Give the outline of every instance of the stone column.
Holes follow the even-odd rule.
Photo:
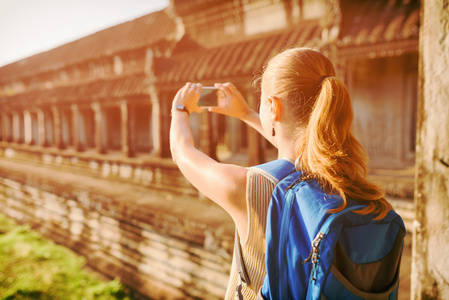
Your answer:
[[[10,124],[9,119],[9,117],[7,113],[3,112],[1,115],[1,119],[2,141],[6,142],[10,142],[12,140],[11,137],[11,131],[12,131],[9,125]]]
[[[47,117],[44,112],[45,111],[39,110],[37,113],[38,132],[39,140],[39,144],[42,146],[48,146],[48,143],[46,133],[45,118]]]
[[[22,131],[23,125],[22,120],[19,113],[18,112],[14,112],[11,116],[12,120],[11,119],[10,123],[8,119],[8,125],[7,129],[8,135],[8,141],[12,141],[16,143],[21,143],[23,142]]]
[[[95,138],[94,138],[97,151],[101,154],[105,154],[107,152],[106,141],[106,133],[105,118],[103,110],[100,105],[100,104],[96,102],[91,104],[92,109],[94,112],[95,118],[94,116],[95,122]]]
[[[135,126],[134,105],[131,104],[124,100],[120,102],[121,114],[121,125],[122,151],[124,155],[128,157],[132,157],[136,155],[135,142]]]
[[[420,49],[418,109],[416,152],[415,199],[416,218],[414,222],[414,229],[412,251],[411,299],[449,299],[449,257],[448,253],[449,239],[449,119],[449,86],[448,82],[449,74],[449,13],[447,0],[422,0],[421,4]]]
[[[336,73],[337,78],[338,78],[344,82],[348,89],[348,91],[352,91],[352,87],[353,83],[352,80],[352,75],[348,70],[348,63],[346,58],[337,58],[335,54],[333,61]]]
[[[29,110],[25,110],[24,113],[24,140],[25,144],[31,145],[34,144],[33,136],[32,131],[32,120],[31,113]]]
[[[150,127],[152,143],[152,154],[160,157],[163,156],[163,151],[164,153],[162,138],[163,134],[162,131],[162,127],[164,123],[165,118],[162,104],[160,99],[155,85],[156,77],[154,71],[154,54],[152,49],[147,49],[146,53],[144,69],[146,75],[146,79],[149,83],[149,87],[148,91],[150,96],[151,104],[151,127]]]
[[[5,128],[6,123],[5,120],[6,114],[4,113],[0,113],[0,118],[1,124],[0,122],[1,137],[0,141],[2,141],[6,142],[7,140],[5,134],[6,133]]]
[[[81,137],[83,128],[81,113],[80,112],[77,104],[73,104],[71,105],[72,115],[72,127],[73,145],[75,150],[78,151],[83,151],[85,150],[85,146]]]
[[[263,162],[265,158],[265,150],[262,144],[262,138],[260,134],[255,130],[247,126],[248,134],[248,165],[255,165],[259,164]],[[252,92],[252,88],[248,85],[246,88],[246,99],[248,103],[251,108],[257,111],[257,104],[259,100],[255,96]]]
[[[62,136],[62,127],[61,112],[58,106],[52,106],[51,108],[53,115],[53,126],[54,142],[57,148],[60,149],[64,149],[65,147]]]
[[[151,126],[150,131],[151,129],[152,144],[153,148],[152,153],[157,156],[161,156],[161,124],[162,126],[161,117],[161,107],[158,95],[155,87],[151,86],[149,90],[151,101]]]
[[[160,157],[170,157],[171,155],[169,144],[169,130],[171,119],[170,114],[172,101],[175,94],[162,94],[160,97],[160,123],[158,129],[160,137]]]

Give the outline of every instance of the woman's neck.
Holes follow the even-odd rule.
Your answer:
[[[276,139],[278,147],[278,158],[288,158],[294,161],[296,160],[297,156],[297,150],[295,146],[295,140],[292,138],[282,138],[281,136],[277,139]]]

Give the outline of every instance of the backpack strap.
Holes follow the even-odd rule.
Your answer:
[[[296,171],[295,166],[293,162],[287,159],[277,159],[279,160],[272,161],[267,163],[252,167],[249,169],[255,169],[276,184],[288,175]]]
[[[279,159],[264,164],[252,167],[251,169],[256,169],[271,181],[276,184],[282,179],[288,175],[296,171],[294,163],[286,159]],[[240,239],[237,230],[235,232],[234,253],[237,271],[239,278],[239,282],[236,287],[236,296],[238,300],[243,300],[242,288],[243,284],[250,285],[250,279],[247,273],[244,262],[241,248]]]

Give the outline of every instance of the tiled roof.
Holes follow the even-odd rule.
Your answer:
[[[413,40],[417,42],[419,34],[419,9],[420,5],[419,0],[369,0],[363,1],[341,0],[342,21],[340,35],[337,44],[338,47],[344,47],[363,46],[384,43],[392,43],[402,41]]]
[[[9,82],[12,73],[14,77],[24,77],[30,74],[58,68],[65,65],[69,65],[91,59],[115,53],[126,50],[126,51],[156,44],[161,42],[174,40],[176,35],[176,26],[174,22],[167,14],[165,10],[162,10],[106,29],[72,42],[63,45],[45,52],[40,53],[0,68],[0,83],[4,77]]]
[[[0,97],[0,106],[9,105],[14,106],[15,104],[33,106],[39,106],[40,104],[57,103],[70,103],[75,102],[79,103],[96,101],[120,99],[145,98],[149,97],[148,91],[147,78],[146,74],[142,73],[130,75],[123,77],[118,77],[111,79],[100,79],[82,84],[67,86],[61,86],[49,89],[35,91],[9,96]]]
[[[169,58],[158,58],[155,62],[155,74],[157,79],[157,83],[160,87],[165,85],[182,84],[188,81],[205,82],[205,81],[224,80],[237,77],[250,76],[255,72],[262,71],[263,66],[269,58],[285,49],[297,46],[319,47],[320,43],[321,31],[317,21],[310,21],[299,25],[289,30],[261,36],[209,49],[198,47],[193,51],[181,51],[175,55]]]

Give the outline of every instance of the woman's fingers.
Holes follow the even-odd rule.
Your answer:
[[[216,87],[222,90],[225,94],[227,98],[227,103],[225,107],[210,108],[209,111],[223,114],[231,116],[240,119],[245,117],[251,109],[249,107],[242,95],[235,86],[231,82],[215,84]]]
[[[180,89],[179,89],[173,100],[173,105],[180,104],[184,105],[190,113],[195,112],[199,113],[203,111],[202,110],[197,104],[200,95],[201,89],[201,84],[197,84],[189,82],[188,82]]]
[[[202,88],[202,85],[199,83],[195,83],[197,84],[192,84],[192,91],[193,95],[192,96],[191,101],[189,104],[189,108],[192,111],[199,113],[203,112],[203,110],[202,108],[198,106],[198,100],[199,100]]]
[[[201,107],[198,106],[198,101],[200,97],[202,86],[200,83],[190,83],[188,86],[187,95],[186,95],[184,104],[190,112],[195,112],[200,113],[203,111]]]

